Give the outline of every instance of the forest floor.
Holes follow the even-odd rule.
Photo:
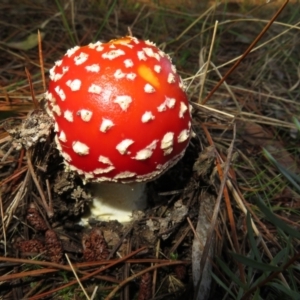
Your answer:
[[[280,8],[283,2],[244,1],[240,2],[184,1],[107,1],[29,1],[5,0],[0,3],[0,209],[1,216],[0,242],[0,299],[197,299],[300,299],[300,195],[299,159],[300,123],[300,10],[299,3],[289,2],[253,49],[239,64],[214,93],[210,93],[221,79],[248,48]],[[149,39],[170,56],[183,80],[192,108],[192,127],[195,134],[191,140],[184,157],[159,179],[149,183],[149,207],[128,224],[90,220],[88,228],[77,223],[87,211],[92,198],[83,182],[75,173],[65,173],[61,157],[55,147],[52,123],[43,108],[44,94],[47,89],[50,68],[69,48],[99,40],[103,42],[131,33],[139,39]]]

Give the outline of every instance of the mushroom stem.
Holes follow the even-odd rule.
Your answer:
[[[143,210],[147,207],[146,184],[144,183],[123,184],[113,183],[92,183],[90,187],[93,197],[93,201],[90,207],[90,214],[89,218],[94,218],[98,220],[106,221],[113,220],[117,220],[121,223],[126,223],[131,221],[132,215],[133,210]]]

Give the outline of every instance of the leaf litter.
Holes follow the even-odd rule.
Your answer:
[[[13,116],[1,123],[0,140],[0,173],[2,229],[1,237],[3,254],[7,257],[1,273],[2,295],[12,295],[8,274],[11,270],[11,263],[15,257],[28,258],[27,265],[32,261],[39,263],[48,262],[48,268],[54,266],[57,280],[50,276],[47,280],[40,278],[42,284],[51,284],[47,289],[45,296],[67,287],[60,272],[67,264],[64,254],[68,254],[73,264],[77,266],[82,279],[86,274],[86,267],[92,273],[93,265],[87,262],[104,261],[119,264],[101,273],[96,291],[107,294],[110,289],[112,296],[117,291],[111,283],[127,282],[126,264],[130,266],[131,273],[140,278],[140,287],[137,281],[131,287],[132,291],[139,291],[140,297],[151,297],[152,287],[160,295],[169,299],[182,299],[183,295],[191,296],[192,292],[188,287],[192,267],[195,290],[205,291],[198,299],[212,293],[208,273],[199,270],[202,249],[206,242],[208,229],[211,225],[212,211],[219,192],[221,180],[217,174],[220,166],[224,169],[225,159],[232,137],[232,119],[227,117],[233,114],[237,122],[238,134],[234,150],[234,159],[228,175],[227,184],[243,212],[254,207],[243,197],[258,186],[251,184],[251,176],[257,173],[256,161],[249,156],[258,154],[263,147],[267,148],[282,165],[298,173],[298,161],[295,155],[285,147],[286,137],[278,138],[273,134],[277,127],[286,134],[286,128],[295,129],[295,124],[290,122],[290,111],[299,111],[299,105],[290,99],[290,94],[295,99],[299,98],[295,83],[299,79],[284,81],[285,67],[280,70],[272,68],[270,73],[261,67],[260,75],[265,84],[257,88],[258,79],[254,80],[249,79],[252,75],[251,64],[256,54],[266,57],[260,49],[242,63],[234,76],[227,80],[227,90],[221,87],[209,101],[206,108],[195,105],[193,115],[193,126],[195,134],[183,160],[160,179],[150,184],[149,190],[151,202],[150,208],[141,214],[134,215],[134,222],[128,227],[115,222],[90,221],[92,229],[86,229],[78,224],[78,220],[85,212],[91,199],[80,179],[74,173],[64,173],[62,160],[54,146],[51,120],[41,111],[36,109],[27,114],[30,95],[23,66],[24,61],[28,62],[30,74],[40,73],[36,50],[36,41],[29,47],[8,48],[2,48],[11,58],[11,62],[1,59],[5,66],[2,79],[5,92],[0,100],[1,112],[14,110]],[[57,51],[63,53],[67,47],[59,17],[70,13],[70,25],[74,20],[75,9],[68,3],[59,13],[54,6],[43,10],[47,20],[41,20],[39,15],[35,17],[43,27],[48,36],[43,41],[45,65],[47,70],[58,56]],[[190,48],[187,61],[182,61],[176,49],[181,47],[181,43],[194,43],[198,31],[191,27],[189,32],[178,23],[178,30],[170,27],[167,32],[182,38],[171,42],[167,47],[179,63],[179,71],[187,79],[197,73],[195,69],[199,43]],[[222,203],[218,215],[218,225],[214,228],[205,268],[213,269],[209,257],[220,255],[226,232],[228,247],[235,250],[234,237],[228,226],[227,217]],[[225,31],[221,41],[223,54],[216,51],[220,65],[238,54],[237,47],[232,50],[232,37]],[[30,282],[40,283],[32,278],[29,282],[23,281],[21,285],[13,285],[13,292],[36,300],[44,294],[41,288],[31,288]],[[123,31],[118,26],[118,13],[126,10],[121,5],[115,12],[115,19],[108,19],[103,39],[108,40],[116,34],[115,30],[126,35],[126,17]],[[78,16],[83,22],[77,26],[77,35],[84,44],[92,39],[92,25],[83,14]],[[199,86],[195,77],[190,81],[189,90],[191,101],[198,103]],[[143,20],[136,10],[130,10],[135,26],[135,34],[140,35]],[[149,289],[150,273],[145,269],[151,264],[156,264],[159,278]],[[149,19],[161,8],[152,4],[138,7]],[[205,83],[204,93],[216,84],[217,78],[209,68]],[[37,77],[33,77],[33,85],[37,99],[43,98],[43,84]],[[254,231],[265,237],[265,228],[252,210]],[[234,208],[234,227],[244,223],[246,215]],[[284,82],[275,88],[263,76],[280,76]],[[163,29],[154,34],[149,30],[146,35],[163,42],[165,35]],[[251,33],[242,39],[237,35],[236,43],[246,44],[252,40]],[[93,281],[85,287],[90,295],[96,290]],[[208,127],[214,143],[208,143],[209,137],[203,130],[203,126]],[[155,245],[160,241],[159,260],[155,258]],[[11,36],[17,35],[19,29],[7,26]],[[213,10],[208,10],[207,18],[201,25],[206,26]],[[241,87],[241,73],[249,77]],[[242,226],[236,228],[240,240],[243,235]],[[164,8],[166,19],[173,8]],[[18,263],[20,273],[25,272],[20,259]],[[137,255],[123,262],[122,258],[130,257],[131,253]],[[56,44],[55,48],[49,44],[49,38]],[[128,299],[125,287],[122,294]],[[236,30],[234,22],[230,30]],[[184,16],[193,16],[192,11]],[[21,21],[26,26],[27,18]],[[240,245],[242,253],[247,251]],[[31,9],[26,2],[25,9]],[[177,261],[177,267],[170,266]],[[11,65],[16,67],[8,72]],[[278,115],[281,110],[288,112]],[[78,5],[77,11],[84,9]],[[47,267],[39,273],[47,272]],[[246,191],[242,197],[241,189]],[[284,211],[279,217],[285,217]],[[201,285],[197,285],[202,276]],[[268,99],[273,99],[271,106]],[[224,118],[224,111],[229,115]],[[200,196],[205,189],[205,196]],[[32,270],[32,275],[39,272]],[[105,283],[108,289],[101,285]],[[5,35],[3,40],[8,41]]]

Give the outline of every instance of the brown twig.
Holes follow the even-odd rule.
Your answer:
[[[41,187],[38,180],[33,167],[31,159],[31,152],[29,149],[26,154],[27,158],[27,162],[29,171],[38,191],[47,214],[49,218],[52,218],[54,214],[52,207],[49,206],[46,200],[45,196]]]
[[[90,300],[90,298],[86,291],[86,290],[83,286],[78,276],[74,267],[67,254],[65,254],[65,256],[71,269],[72,269],[72,271],[75,277],[78,282],[78,283],[82,290],[88,300]]]
[[[7,242],[6,231],[3,225],[2,230],[3,228],[3,232],[4,248],[4,254],[6,257],[7,253]],[[1,219],[4,220],[4,215],[3,204],[2,195],[1,186],[0,189],[0,207],[1,215]]]
[[[190,230],[191,230],[189,226],[186,226],[186,227],[182,232],[180,236],[176,241],[172,247],[168,250],[167,255],[168,256],[170,256],[171,253],[175,253],[176,250],[186,237]]]
[[[28,167],[26,166],[24,166],[15,173],[12,174],[12,175],[5,179],[0,182],[0,187],[8,183],[13,180],[17,179],[18,177],[19,176],[28,170]]]
[[[16,189],[17,190],[16,194],[13,199],[10,203],[8,207],[6,209],[4,219],[2,219],[2,225],[4,229],[5,230],[8,226],[22,198],[26,190],[27,185],[30,177],[30,173],[28,169],[25,177],[21,183],[20,183]]]
[[[26,67],[25,68],[25,72],[28,80],[29,86],[30,91],[32,99],[34,106],[35,109],[39,109],[39,104],[35,97],[32,81],[30,73]]]
[[[65,270],[66,271],[72,271],[70,267],[71,266],[61,265],[59,266],[63,266],[63,268],[45,268],[38,270],[24,271],[17,273],[11,274],[0,276],[1,282],[12,280],[15,280],[21,278],[32,276],[36,276],[43,275],[45,274],[58,272],[61,269]],[[103,280],[114,283],[119,283],[120,281],[113,277],[103,276],[101,276],[97,275],[97,278]],[[80,271],[77,272],[81,274],[86,274],[86,272]],[[77,264],[73,264],[73,265],[76,269]],[[32,262],[29,260],[28,260],[28,261]]]
[[[115,289],[111,291],[111,293],[104,299],[107,300],[111,300],[120,289],[125,285],[134,279],[148,272],[150,272],[158,268],[165,267],[167,267],[182,264],[182,262],[180,261],[170,261],[170,262],[152,266],[145,269],[144,270],[129,277],[118,285]]]
[[[155,295],[157,279],[157,277],[158,273],[156,268],[153,272],[152,281],[152,295]],[[155,256],[157,258],[159,257],[160,249],[160,241],[162,240],[158,239],[156,247],[156,251]]]
[[[277,18],[282,11],[285,7],[288,4],[289,0],[286,0],[280,8],[272,18],[266,25],[260,33],[250,45],[247,49],[243,54],[234,64],[226,73],[223,77],[214,87],[206,97],[201,103],[201,104],[205,104],[211,97],[221,85],[227,78],[236,68],[245,57],[247,56],[257,43],[267,31],[269,28]]]
[[[48,206],[51,212],[52,211],[53,213],[53,204],[51,192],[51,188],[50,186],[49,179],[46,179],[46,184],[48,197],[49,201]]]
[[[42,39],[41,34],[39,29],[38,31],[38,44],[39,54],[39,58],[41,73],[43,85],[43,89],[45,93],[46,90],[46,85],[45,74],[43,58],[42,41]]]
[[[29,259],[17,258],[6,257],[0,256],[0,261],[5,262],[9,262],[15,264],[17,263],[22,264],[29,264],[51,268],[54,268],[63,270],[70,271],[70,268],[68,266],[51,262],[42,261],[38,261]],[[100,261],[86,262],[73,264],[73,266],[77,269],[91,267],[95,267],[104,265],[108,265],[112,263],[120,262],[120,259],[112,259],[114,260],[106,261]],[[132,264],[134,263],[138,264],[151,263],[163,263],[167,261],[166,259],[159,259],[149,258],[147,259],[128,259],[125,261]],[[181,263],[188,264],[191,262],[189,261],[181,261]],[[139,252],[146,250],[144,246]],[[0,276],[0,281],[4,281],[2,276],[1,278]],[[123,260],[125,258],[122,258],[122,262]]]
[[[215,227],[223,194],[227,203],[231,203],[226,185],[227,176],[229,171],[231,158],[232,155],[233,145],[235,138],[235,129],[234,132],[234,136],[230,146],[228,150],[227,163],[225,166],[224,171],[221,169],[220,162],[219,158],[217,157],[216,161],[218,169],[219,176],[221,181],[219,192],[217,197],[215,206],[211,221],[211,226],[207,234],[208,238],[205,245],[200,263],[200,269],[204,268],[206,258],[207,258],[209,250],[211,245],[212,239],[213,234],[212,233]],[[231,227],[233,231],[234,245],[235,243],[236,250],[239,254],[239,246],[237,238],[236,229],[232,213],[232,210],[229,210],[229,214],[231,214]],[[201,125],[205,133],[207,138],[210,145],[214,144],[212,139],[205,125]],[[244,271],[242,265],[238,263],[239,270],[241,273],[242,281],[245,282],[245,276]],[[199,283],[199,285],[201,281],[201,277]]]
[[[225,185],[223,190],[226,207],[232,234],[234,246],[237,253],[240,253],[240,249],[238,239],[236,228],[233,211],[227,186]],[[226,183],[228,174],[229,174],[230,170],[230,164],[232,155],[233,147],[236,137],[236,126],[234,126],[233,129],[233,138],[230,146],[228,150],[227,162],[226,163],[225,170],[223,171],[221,167],[221,159],[218,157],[216,158],[217,162],[217,168],[220,178],[221,181],[225,180],[225,184]],[[239,268],[241,278],[242,282],[246,282],[245,273],[244,274],[244,269],[241,263],[237,263]]]
[[[84,276],[80,278],[80,281],[83,281],[95,276],[96,275],[120,263],[125,261],[129,258],[146,249],[146,247],[142,247],[126,256],[120,259],[109,264],[105,267],[99,269]],[[72,280],[66,284],[47,292],[40,294],[34,296],[29,298],[29,300],[34,300],[42,298],[50,295],[56,292],[73,285],[73,284],[77,283],[77,280]]]

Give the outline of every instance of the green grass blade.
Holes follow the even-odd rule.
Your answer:
[[[247,287],[242,283],[242,282],[229,268],[220,258],[216,258],[217,262],[223,271],[226,273],[229,278],[239,286],[245,288]]]
[[[299,120],[295,117],[292,118],[294,123],[296,126],[299,132],[300,130],[300,124]]]
[[[57,6],[61,14],[64,25],[67,30],[69,34],[69,36],[74,46],[75,45],[77,44],[74,38],[74,36],[66,18],[64,9],[61,5],[59,0],[55,0]]]
[[[256,290],[253,296],[252,300],[262,300],[262,298],[260,296],[260,289],[259,288],[257,289]]]
[[[250,286],[253,279],[254,272],[254,268],[252,267],[248,267],[246,274],[246,279],[249,285],[250,283]],[[250,251],[249,256],[250,259],[255,259],[255,255],[254,255],[253,251]]]
[[[230,289],[228,285],[221,281],[221,279],[212,272],[211,273],[212,277],[217,283],[218,284],[229,294],[231,295],[234,300],[236,297]]]
[[[243,255],[231,252],[231,254],[235,260],[247,266],[249,266],[262,271],[278,271],[279,269],[279,267],[270,265],[271,264],[267,264],[260,262],[257,261],[244,256]]]
[[[299,300],[300,298],[300,293],[297,292],[290,289],[281,283],[281,284],[275,282],[271,282],[271,283],[267,284],[275,289],[280,291],[289,297],[288,299],[295,300]]]
[[[251,246],[251,249],[253,252],[257,261],[260,262],[261,262],[261,258],[256,242],[254,235],[254,234],[251,221],[251,217],[249,212],[247,212],[247,214],[246,221],[248,234],[250,246]]]
[[[276,266],[280,263],[286,262],[286,261],[288,257],[289,252],[287,248],[285,247],[277,253],[274,257],[271,262],[272,265]]]
[[[289,278],[290,282],[288,283],[292,286],[292,290],[298,292],[299,294],[299,289],[298,285],[296,281],[295,274],[294,275],[293,270],[292,268],[288,268],[287,272],[289,273]]]
[[[116,5],[117,1],[118,0],[114,0],[112,4],[111,5],[111,6],[105,15],[105,17],[103,21],[98,30],[93,39],[93,42],[97,41],[100,34],[102,30],[106,24]]]
[[[277,168],[282,174],[294,187],[296,189],[300,192],[300,185],[297,183],[300,183],[300,177],[295,174],[291,172],[285,168],[275,160],[273,156],[265,149],[263,149],[263,151],[265,155]]]
[[[281,264],[283,263],[287,260],[289,252],[290,251],[286,248],[283,248],[280,252],[276,254],[276,255],[272,260],[270,263],[271,266],[275,266],[276,267],[280,262]],[[265,272],[260,276],[252,283],[251,287],[255,287],[255,286],[259,285],[259,283],[266,279],[269,275],[270,275],[271,271],[266,271],[268,272]]]
[[[264,214],[268,221],[269,221],[277,227],[286,233],[293,237],[300,239],[300,232],[294,229],[288,225],[283,221],[276,216],[264,203],[260,197],[258,195],[258,198],[256,200],[257,205],[263,214]]]
[[[236,298],[234,299],[238,300],[242,299],[243,295],[244,295],[245,291],[242,287],[239,287],[238,293]]]

